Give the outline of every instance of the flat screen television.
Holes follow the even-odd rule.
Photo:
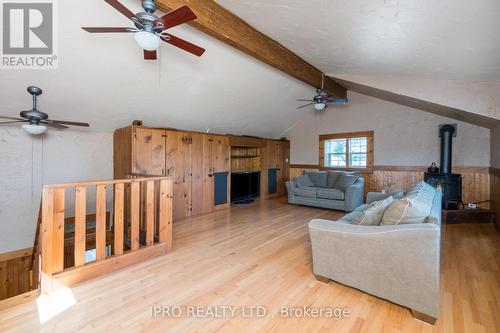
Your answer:
[[[251,202],[255,198],[260,196],[260,172],[241,172],[237,173],[231,173],[231,202],[236,203],[241,203],[249,201]]]

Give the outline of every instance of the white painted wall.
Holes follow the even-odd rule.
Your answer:
[[[282,135],[291,140],[291,164],[318,164],[319,148],[318,142],[320,134],[325,134],[358,131],[374,130],[374,165],[423,166],[429,165],[435,161],[439,163],[440,142],[438,136],[438,125],[445,123],[458,123],[458,137],[454,138],[453,161],[453,166],[490,166],[490,130],[473,125],[457,121],[360,94],[349,92],[350,102],[346,105],[329,107],[325,112],[319,112],[306,109],[302,118],[291,128]]]
[[[112,178],[112,133],[106,132],[94,132],[83,130],[50,131],[42,137],[30,136],[18,127],[0,127],[0,253],[28,247],[33,245],[36,218],[38,213],[42,184],[56,183],[74,181],[108,179]],[[68,208],[68,216],[72,215],[72,207]],[[71,194],[68,194],[68,202],[71,201]],[[89,211],[92,212],[93,208],[89,203]],[[93,197],[91,192],[89,198]]]

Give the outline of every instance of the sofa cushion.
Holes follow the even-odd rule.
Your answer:
[[[302,187],[315,186],[307,175],[301,175],[297,177],[296,176],[295,181],[297,187]]]
[[[305,197],[316,198],[316,189],[312,187],[297,187],[296,189],[295,187],[294,193],[295,195]]]
[[[362,218],[358,221],[350,222],[353,224],[364,225],[375,226],[380,224],[383,215],[385,211],[393,202],[394,198],[390,196],[383,200],[377,201],[370,204],[363,212]]]
[[[328,171],[327,180],[327,187],[330,188],[336,188],[336,184],[337,184],[340,178],[344,172],[342,171]]]
[[[343,174],[342,174],[339,180],[336,185],[336,189],[338,189],[344,192],[346,191],[348,187],[352,185],[358,180],[359,176],[357,175],[353,175],[345,173]]]
[[[362,218],[363,214],[363,212],[358,211],[354,211],[342,217],[341,221],[346,221],[350,223],[358,224],[360,222],[356,223],[356,221],[358,221]]]
[[[364,204],[360,206],[355,209],[354,211],[358,211],[363,212],[365,210],[369,207],[369,204]]]
[[[426,186],[422,184],[417,184],[406,196],[392,203],[386,210],[382,218],[381,225],[395,225],[400,224],[423,223],[429,215],[432,207],[435,191],[431,186]]]
[[[321,171],[317,172],[305,172],[304,175],[307,175],[310,179],[314,185],[314,186],[319,187],[327,187],[327,179],[328,173],[324,171]]]
[[[344,200],[344,192],[341,191],[336,189],[325,188],[321,188],[317,190],[317,197],[320,198],[336,200]]]

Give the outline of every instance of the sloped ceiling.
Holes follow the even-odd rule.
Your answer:
[[[203,57],[198,58],[167,45],[162,48],[158,62],[145,62],[132,36],[124,34],[91,35],[81,30],[80,26],[126,26],[131,23],[102,0],[59,1],[59,69],[46,71],[0,71],[0,115],[14,115],[30,106],[30,96],[24,91],[28,85],[35,84],[45,89],[39,106],[53,118],[90,122],[93,130],[111,131],[136,119],[144,120],[146,125],[165,126],[204,131],[277,137],[296,122],[304,110],[297,110],[295,99],[311,96],[312,88],[190,27],[173,28],[172,32],[208,49]],[[500,28],[500,2],[496,0],[469,1],[465,0],[407,0],[313,0],[309,1],[287,0],[260,1],[248,0],[217,0],[221,4],[267,35],[281,43],[329,75],[348,81],[386,90],[500,120],[500,44],[497,39]],[[139,0],[121,0],[133,12],[141,10]],[[398,81],[382,78],[395,77]]]
[[[171,29],[173,33],[207,49],[203,57],[199,58],[167,45],[162,47],[159,62],[146,62],[132,35],[122,34],[89,34],[81,30],[80,26],[132,26],[130,22],[102,0],[74,0],[70,1],[59,1],[59,67],[55,70],[36,71],[0,70],[0,115],[13,116],[31,107],[31,101],[25,87],[34,84],[45,90],[39,101],[40,109],[48,113],[54,119],[89,121],[92,126],[91,130],[111,131],[119,127],[128,125],[135,119],[141,119],[148,125],[217,132],[275,137],[286,130],[303,111],[297,109],[295,99],[310,96],[313,92],[312,88],[188,26]],[[136,13],[141,10],[140,1],[125,0],[121,2]]]
[[[465,0],[313,0],[309,1],[291,0],[258,1],[252,0],[217,0],[217,2],[244,19],[259,30],[273,38],[330,76],[399,94],[428,101],[488,117],[500,119],[500,44],[497,39],[500,28],[500,2],[496,0],[469,1]]]

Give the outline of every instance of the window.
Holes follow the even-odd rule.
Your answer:
[[[338,134],[320,135],[320,165],[322,169],[365,169],[363,170],[371,169],[373,165],[373,131],[367,132],[345,133]]]

